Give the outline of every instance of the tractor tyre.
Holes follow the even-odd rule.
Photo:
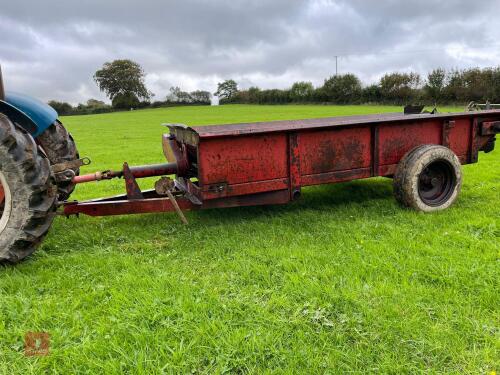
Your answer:
[[[0,263],[16,263],[33,253],[49,230],[55,216],[57,189],[51,173],[49,160],[39,149],[31,135],[24,130],[15,126],[6,116],[0,114]]]
[[[443,146],[437,145],[422,145],[408,152],[401,160],[398,165],[393,181],[394,194],[396,199],[404,206],[423,212],[432,212],[446,209],[452,205],[457,199],[460,192],[462,181],[461,164],[457,156],[449,149]]]
[[[79,154],[74,140],[69,132],[65,128],[62,123],[56,120],[56,122],[37,138],[37,142],[42,148],[48,157],[51,165],[62,163],[79,159]],[[58,197],[59,201],[67,201],[76,187],[71,181],[73,177],[79,175],[79,168],[73,168],[75,169],[70,169],[64,173],[65,180],[58,179],[57,183],[58,191]]]

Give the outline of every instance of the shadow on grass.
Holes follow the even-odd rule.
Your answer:
[[[54,225],[41,250],[46,250],[51,264],[56,264],[55,255],[66,256],[75,250],[92,251],[98,250],[101,255],[115,250],[137,252],[137,248],[151,248],[158,249],[183,248],[185,244],[224,241],[250,241],[256,230],[266,232],[268,236],[286,236],[320,230],[326,222],[332,222],[337,227],[346,227],[356,220],[379,221],[382,216],[389,220],[401,210],[394,202],[392,195],[392,180],[377,178],[337,184],[307,187],[299,200],[283,205],[256,206],[194,211],[186,214],[190,225],[183,225],[175,213],[120,216],[101,218],[84,217],[66,219],[62,217],[55,221]],[[43,252],[38,251],[39,258]]]
[[[296,201],[281,205],[256,206],[240,207],[225,209],[203,210],[195,212],[200,218],[211,217],[214,212],[222,213],[226,216],[228,220],[233,220],[244,214],[245,219],[255,216],[259,216],[264,212],[269,214],[294,213],[304,210],[311,210],[321,212],[331,212],[337,209],[352,206],[367,206],[378,200],[386,200],[389,202],[393,199],[392,194],[392,181],[387,179],[369,179],[371,180],[355,181],[336,184],[307,187],[303,189],[301,197]]]
[[[192,228],[201,225],[206,227],[223,224],[233,224],[261,219],[265,217],[294,214],[306,210],[321,213],[331,213],[337,210],[340,215],[349,215],[353,212],[346,213],[345,209],[339,212],[339,208],[346,208],[359,209],[360,205],[364,209],[373,205],[373,201],[386,201],[392,210],[394,206],[390,205],[393,199],[392,192],[392,180],[379,178],[375,179],[362,180],[336,184],[308,187],[304,189],[301,198],[297,201],[282,205],[256,206],[226,208],[195,211],[188,213],[188,219]],[[129,225],[133,227],[143,227],[144,230],[148,230],[148,225],[161,220],[170,225],[181,225],[175,213],[161,214],[120,216],[105,219],[101,218],[95,218],[90,220],[106,220],[105,224],[109,231],[115,227],[121,227]],[[374,211],[374,215],[379,214]]]

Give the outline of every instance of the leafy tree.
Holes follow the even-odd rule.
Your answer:
[[[382,95],[380,86],[376,84],[373,84],[363,88],[362,93],[362,98],[363,102],[368,103],[380,103],[382,100]]]
[[[246,104],[250,103],[249,91],[247,90],[239,90],[230,100],[230,101],[225,100],[224,103],[229,103],[227,102],[233,103]]]
[[[191,103],[193,102],[193,98],[192,98],[190,93],[182,91],[179,94],[178,101],[181,103]]]
[[[418,89],[421,83],[421,78],[419,74],[415,73],[391,73],[383,76],[380,82],[381,91],[384,100],[399,104],[409,103],[408,102],[414,99],[418,96]]]
[[[137,96],[133,93],[132,92],[129,92],[125,93],[120,93],[114,96],[113,100],[112,101],[112,105],[114,108],[121,109],[131,109],[139,107],[141,103]]]
[[[434,70],[428,74],[427,82],[424,88],[426,94],[428,98],[429,98],[435,103],[443,99],[443,92],[446,85],[446,73],[444,69],[439,68]]]
[[[259,103],[259,98],[261,90],[257,87],[250,87],[248,90],[248,102],[254,104]]]
[[[151,94],[146,88],[144,81],[144,72],[141,66],[137,63],[130,60],[116,60],[112,62],[106,62],[100,70],[95,72],[94,79],[101,91],[105,92],[112,101],[112,102],[122,105],[138,102],[140,98],[145,100],[150,98]]]
[[[170,87],[169,92],[169,93],[166,97],[167,102],[178,102],[181,91],[180,87]]]
[[[191,97],[190,93],[183,91],[178,87],[171,87],[169,91],[171,92],[168,96],[167,94],[167,100],[168,102],[177,103],[191,103],[193,102],[193,98]]]
[[[89,99],[86,104],[87,107],[90,108],[96,109],[101,108],[106,108],[110,106],[105,103],[105,102],[95,99]]]
[[[323,89],[326,96],[331,102],[342,104],[360,102],[362,90],[361,82],[358,77],[353,74],[346,74],[344,75],[339,75],[333,76],[326,80],[323,86]]]
[[[48,102],[48,105],[52,107],[59,115],[68,115],[72,113],[74,109],[71,105],[71,104],[64,102],[60,102],[52,100]]]
[[[462,99],[464,99],[467,101],[473,100],[474,101],[480,101],[484,102],[492,99],[493,92],[491,83],[494,81],[493,76],[493,69],[484,69],[474,68],[472,69],[468,69],[462,72],[463,80],[467,93],[467,97]]]
[[[111,112],[113,107],[107,104],[102,101],[94,99],[90,99],[85,103],[81,103],[74,107],[71,114],[94,114]]]
[[[230,100],[235,96],[238,91],[238,87],[236,82],[234,80],[230,79],[220,83],[218,83],[218,87],[217,92],[213,94],[217,96],[222,100]]]
[[[451,102],[465,104],[471,101],[479,101],[483,102],[487,100],[491,102],[500,102],[500,68],[487,68],[485,69],[473,68],[464,70],[454,70],[448,73],[446,80],[447,83],[443,91],[443,96],[447,102]]]
[[[311,82],[297,82],[292,85],[290,92],[290,96],[293,101],[298,102],[302,102],[311,100],[313,96],[314,92],[314,88]]]
[[[449,101],[455,102],[461,100],[465,95],[466,97],[465,90],[465,86],[463,81],[462,72],[458,70],[453,70],[447,73],[447,84],[444,90],[445,96]]]
[[[313,93],[313,102],[320,103],[324,103],[328,102],[329,99],[327,94],[326,91],[322,85],[321,87],[316,87]]]
[[[490,93],[487,99],[494,103],[500,103],[500,67],[497,67],[490,70],[492,70],[492,77],[490,83]]]
[[[191,97],[193,102],[195,103],[204,104],[210,104],[211,100],[211,93],[207,91],[198,90],[190,93],[190,97]]]
[[[275,104],[285,104],[290,102],[290,91],[288,90],[270,89],[272,90],[264,90],[260,92],[260,99],[259,103],[264,104],[262,103]]]

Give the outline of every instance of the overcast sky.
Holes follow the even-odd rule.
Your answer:
[[[6,89],[31,94],[44,100],[55,99],[77,103],[92,98],[104,99],[92,79],[93,74],[104,62],[120,58],[130,58],[141,64],[147,73],[146,83],[157,101],[163,99],[174,84],[185,90],[205,89],[214,92],[218,81],[229,78],[235,79],[243,89],[253,85],[263,88],[286,88],[296,81],[307,80],[319,86],[325,78],[335,73],[335,55],[339,55],[339,73],[354,72],[366,83],[374,82],[387,71],[415,71],[425,74],[434,67],[455,68],[500,66],[500,31],[498,19],[500,0],[310,0],[256,0],[250,1],[228,0],[141,0],[59,0],[0,0],[0,62],[3,68]]]

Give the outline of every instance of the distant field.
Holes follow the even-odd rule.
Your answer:
[[[191,225],[183,226],[173,214],[132,216],[109,218],[58,218],[44,244],[28,262],[0,270],[0,373],[208,373],[410,373],[417,372],[486,374],[500,369],[499,343],[500,169],[500,150],[481,155],[479,164],[464,167],[464,184],[458,204],[443,213],[425,215],[400,208],[393,199],[390,179],[372,179],[334,185],[305,188],[302,199],[286,206],[238,208],[187,213]],[[63,118],[78,143],[81,156],[90,156],[94,163],[83,172],[120,167],[124,160],[132,165],[163,162],[160,123],[177,122],[193,125],[319,117],[401,111],[401,107],[375,106],[258,106],[236,105],[215,107],[182,107]],[[23,356],[23,339],[26,331],[48,331],[51,336],[51,354],[45,357],[27,358]],[[122,180],[78,186],[74,199],[86,199],[123,191]],[[150,188],[151,180],[142,183]]]

